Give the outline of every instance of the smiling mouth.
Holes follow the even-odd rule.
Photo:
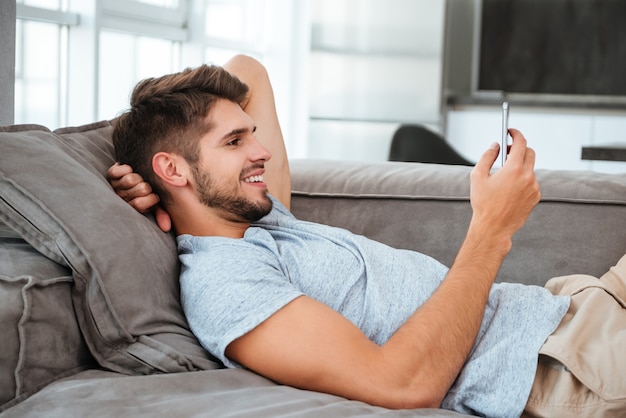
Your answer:
[[[243,181],[247,183],[260,183],[264,182],[264,179],[262,175],[254,175],[256,176],[251,176],[246,178],[245,177]]]

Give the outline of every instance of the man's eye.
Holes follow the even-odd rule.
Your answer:
[[[241,140],[238,138],[236,138],[227,143],[227,145],[231,146],[235,146],[239,144]]]

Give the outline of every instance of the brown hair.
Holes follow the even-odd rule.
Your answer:
[[[117,159],[122,164],[128,164],[150,184],[161,199],[168,200],[169,196],[162,187],[160,180],[152,171],[152,157],[160,151],[179,154],[191,164],[196,164],[199,158],[198,139],[211,128],[204,121],[215,103],[219,99],[226,99],[243,106],[247,97],[248,86],[219,66],[203,65],[194,69],[188,68],[181,72],[160,77],[143,80],[134,88],[130,102],[131,108],[114,121],[113,140]]]

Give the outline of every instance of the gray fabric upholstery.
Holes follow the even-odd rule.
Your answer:
[[[249,371],[241,370],[223,369],[180,374],[141,376],[130,377],[107,372],[95,371],[84,372],[70,379],[58,382],[44,389],[25,402],[7,411],[2,418],[35,417],[41,413],[38,408],[45,407],[45,417],[192,417],[290,418],[389,417],[462,417],[462,415],[448,411],[434,409],[412,410],[389,410],[326,394],[300,390],[291,387],[278,385]]]
[[[73,280],[69,269],[45,257],[4,225],[0,223],[0,336],[0,406],[14,399],[14,403],[24,399],[51,382],[93,366],[94,362],[85,344],[76,321],[70,295]]]

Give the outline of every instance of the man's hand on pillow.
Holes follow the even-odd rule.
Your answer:
[[[157,224],[162,231],[167,232],[171,229],[171,219],[168,213],[158,205],[159,199],[158,195],[152,192],[152,188],[139,174],[135,173],[129,165],[123,165],[116,163],[107,170],[106,177],[112,186],[117,195],[126,201],[134,208],[141,213],[145,213],[151,210],[155,210],[155,216]]]

